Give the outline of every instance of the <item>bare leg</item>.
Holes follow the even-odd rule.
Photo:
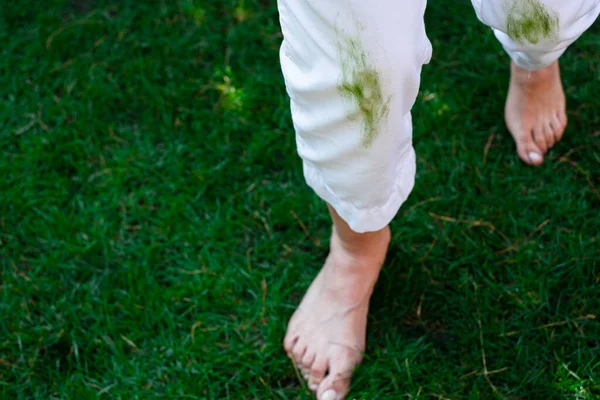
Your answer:
[[[495,35],[511,58],[511,77],[505,111],[505,119],[508,128],[515,140],[519,157],[525,162],[531,165],[539,165],[543,162],[544,156],[561,138],[567,123],[565,108],[565,97],[561,81],[558,61],[560,57],[572,43],[592,25],[600,13],[600,0],[507,0],[503,1],[491,0],[472,0],[478,18],[493,29]]]
[[[333,227],[329,254],[320,272],[311,285],[297,310],[290,320],[283,346],[293,361],[297,363],[320,400],[342,400],[348,391],[351,375],[357,364],[361,361],[365,347],[367,316],[370,298],[384,260],[390,238],[390,229],[386,227],[378,231],[361,234],[355,232],[329,207],[333,222]]]
[[[362,0],[278,0],[283,37],[280,58],[291,107],[299,154],[303,161],[304,176],[308,184],[329,206],[333,224],[329,255],[290,321],[284,341],[284,348],[295,363],[299,365],[311,388],[320,400],[341,400],[347,395],[352,372],[363,357],[369,301],[386,253],[390,237],[388,225],[413,188],[416,164],[412,140],[412,120],[410,111],[418,94],[421,67],[430,60],[431,50],[424,24],[425,0],[378,0],[376,7]]]
[[[532,165],[540,165],[543,161],[544,155],[561,139],[567,123],[565,97],[561,81],[558,60],[547,67],[536,71],[528,71],[519,67],[513,63],[511,67],[511,77],[505,111],[505,120],[508,128],[514,138],[519,156],[525,162]]]

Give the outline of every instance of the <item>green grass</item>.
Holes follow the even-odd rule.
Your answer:
[[[310,393],[297,377],[281,348],[286,322],[325,257],[330,225],[325,207],[304,184],[278,60],[281,37],[274,0],[131,1],[127,0],[18,0],[0,5],[0,272],[0,399],[310,399]],[[600,96],[600,29],[593,27],[562,59],[571,122],[565,137],[541,168],[529,168],[520,162],[502,120],[508,58],[487,28],[478,22],[467,0],[429,5],[427,24],[436,54],[424,71],[421,91],[414,110],[418,172],[416,188],[393,223],[393,243],[373,300],[366,359],[355,375],[350,399],[600,399]]]

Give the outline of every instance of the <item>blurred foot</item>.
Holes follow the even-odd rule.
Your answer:
[[[519,157],[526,163],[532,165],[540,165],[548,151],[561,139],[567,124],[565,97],[561,81],[558,61],[543,69],[535,71],[528,71],[511,63],[511,76],[505,110],[505,119],[507,127],[515,141]]]

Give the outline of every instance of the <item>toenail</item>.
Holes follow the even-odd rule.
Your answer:
[[[335,400],[336,398],[336,393],[334,390],[330,389],[331,390],[327,390],[321,397],[321,400]]]
[[[542,159],[541,155],[535,152],[529,152],[528,155],[529,158],[532,162],[537,163],[535,162],[540,162]]]
[[[309,388],[312,391],[316,391],[318,389],[318,385],[316,384],[311,384],[310,383]]]

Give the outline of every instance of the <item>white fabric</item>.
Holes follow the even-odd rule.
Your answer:
[[[379,0],[375,3],[362,0],[278,0],[280,20],[284,37],[280,58],[288,93],[291,99],[291,109],[297,140],[298,151],[303,160],[304,174],[307,182],[321,198],[328,202],[355,232],[376,231],[387,225],[411,191],[414,183],[416,163],[412,142],[412,127],[410,111],[418,93],[421,67],[431,57],[431,46],[426,36],[423,18],[426,0]],[[364,87],[366,100],[361,104],[358,98],[345,95],[339,87],[345,83]],[[373,92],[378,88],[381,92],[380,102]],[[375,78],[378,87],[371,87]],[[367,82],[360,82],[363,74]]]
[[[496,36],[512,59],[519,67],[529,70],[535,70],[543,68],[551,64],[559,58],[569,46],[578,38],[594,23],[600,12],[600,0],[472,0],[473,5],[480,20],[492,28]],[[529,24],[530,35],[515,35],[514,30],[508,27],[510,21],[519,24]],[[549,16],[550,30],[546,35],[538,33],[549,30],[534,26],[540,23],[540,15]],[[529,36],[533,39],[533,43],[524,37]],[[557,21],[556,27],[552,22]]]
[[[291,110],[297,141],[298,152],[303,161],[305,179],[318,195],[332,206],[355,232],[378,231],[389,223],[413,189],[416,165],[412,141],[411,109],[418,93],[421,68],[431,58],[431,46],[426,35],[423,17],[427,0],[278,0],[281,27],[284,37],[280,57],[287,90],[291,100]],[[558,58],[566,48],[590,26],[600,11],[599,0],[472,0],[479,19],[493,28],[496,35],[518,66],[532,70],[548,65]],[[514,14],[515,9],[540,8],[557,23],[552,33],[529,42],[508,30],[509,21],[523,22],[523,16]]]

